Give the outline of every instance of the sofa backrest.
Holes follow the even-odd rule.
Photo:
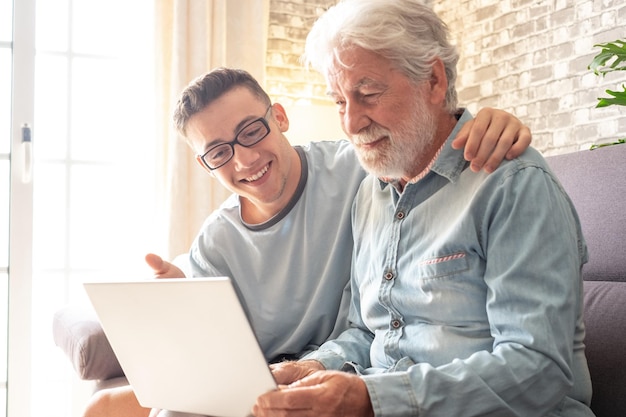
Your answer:
[[[591,407],[597,417],[626,417],[626,252],[624,248],[626,244],[626,145],[615,145],[590,151],[584,151],[545,158],[548,162],[572,200],[578,212],[589,251],[589,262],[583,267],[584,289],[584,310],[586,330],[586,354],[592,379],[593,393]]]
[[[615,145],[598,149],[548,157],[546,159],[574,203],[581,221],[584,235],[590,251],[590,258],[583,270],[585,280],[616,281],[626,281],[626,259],[624,247],[626,240],[626,145]]]

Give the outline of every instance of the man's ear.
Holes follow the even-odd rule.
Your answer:
[[[441,59],[437,57],[433,61],[432,67],[432,71],[430,83],[430,100],[432,104],[437,104],[439,105],[445,102],[448,86],[448,81],[445,69],[445,65]]]
[[[274,103],[272,107],[272,117],[282,133],[286,132],[289,127],[289,120],[285,110],[283,106],[279,103]]]

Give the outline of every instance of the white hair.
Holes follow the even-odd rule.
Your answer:
[[[452,113],[456,111],[457,97],[455,86],[458,55],[455,47],[448,42],[448,27],[430,8],[418,0],[395,0],[391,1],[371,0],[344,0],[327,10],[315,23],[307,38],[303,58],[304,64],[315,69],[327,77],[333,62],[342,63],[338,58],[339,53],[348,48],[356,46],[376,53],[388,60],[416,84],[431,77],[433,60],[438,57],[443,62],[448,82],[448,88],[446,94],[446,109]]]

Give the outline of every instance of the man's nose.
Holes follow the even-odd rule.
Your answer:
[[[353,102],[347,102],[342,113],[342,123],[345,133],[349,135],[359,134],[363,129],[371,124],[371,120],[369,117],[365,107],[359,103]]]
[[[245,147],[239,144],[235,144],[233,149],[234,153],[233,157],[233,161],[238,169],[245,168],[252,166],[257,160],[261,154],[255,148],[255,146],[249,147]]]

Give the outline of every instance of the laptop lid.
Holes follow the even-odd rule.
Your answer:
[[[232,283],[229,278],[160,279],[126,282],[84,282],[84,287],[111,345],[140,404],[146,407],[214,416],[235,417],[247,416],[259,395],[277,387]]]

